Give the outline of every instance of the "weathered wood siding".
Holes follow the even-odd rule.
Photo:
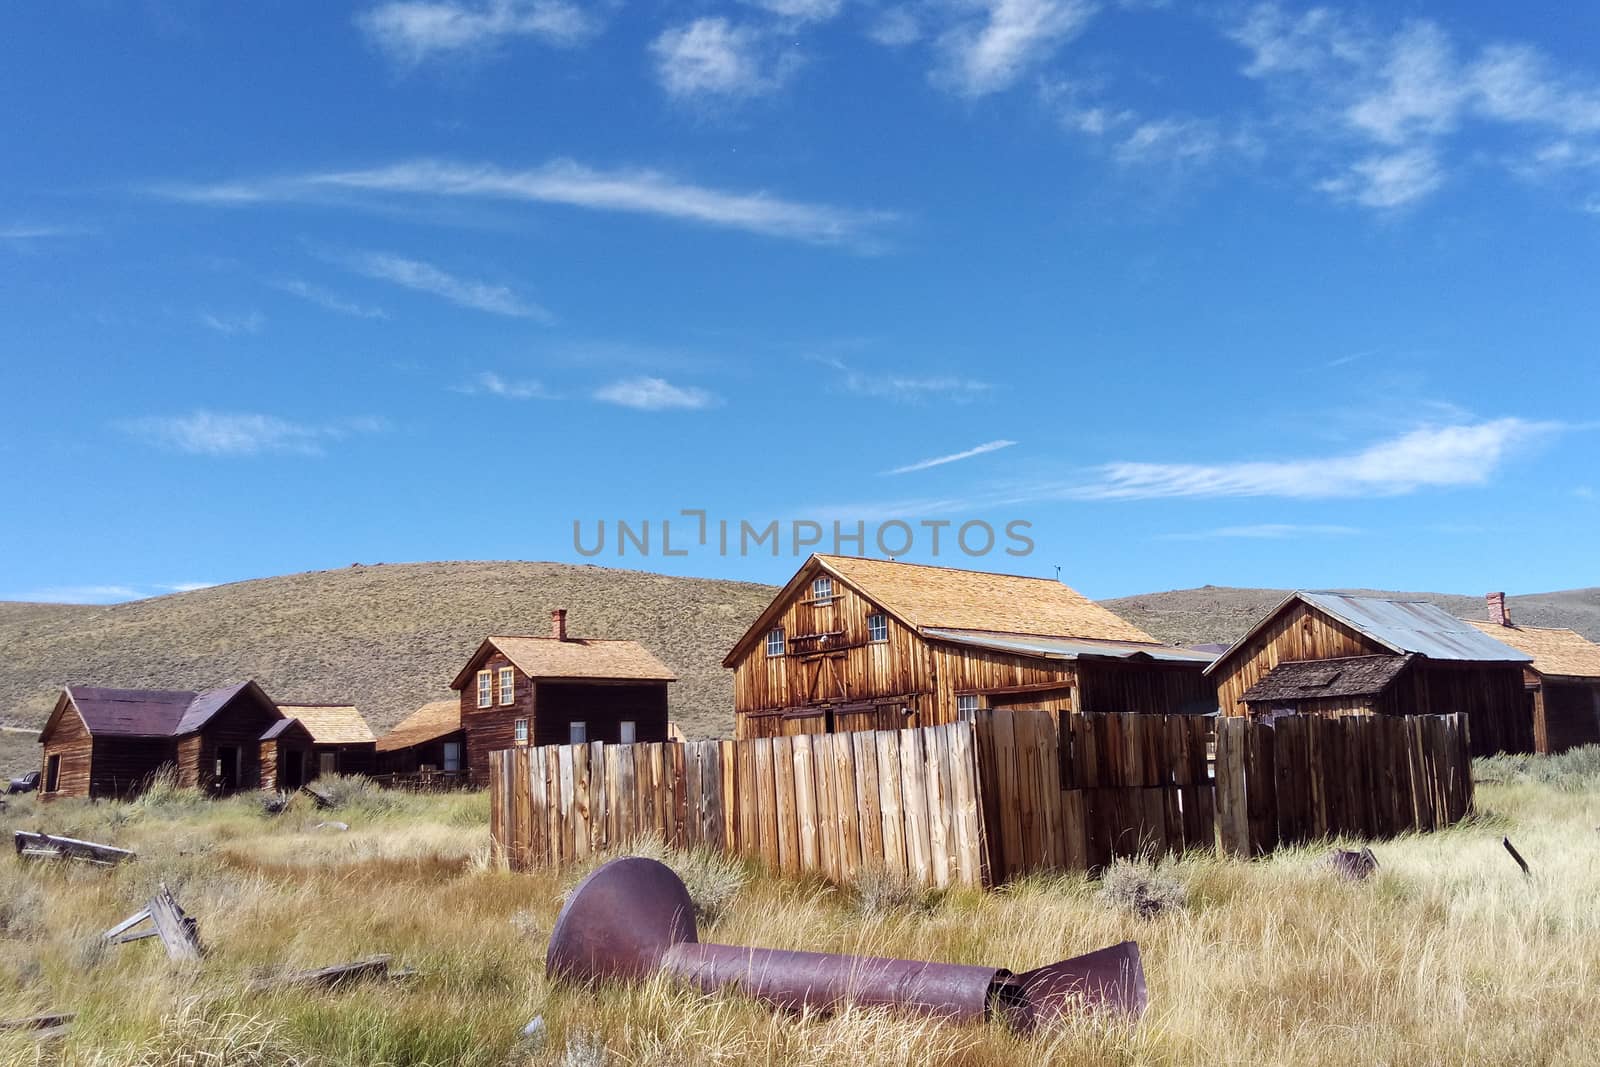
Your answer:
[[[585,722],[588,742],[620,743],[620,724],[625,721],[635,722],[636,743],[659,742],[667,740],[668,695],[667,682],[555,681],[538,680],[536,684],[538,714],[533,723],[534,745],[567,744],[570,739],[570,723],[577,721]]]
[[[1242,700],[1244,692],[1282,662],[1369,655],[1392,655],[1391,651],[1352,629],[1296,600],[1246,643],[1217,665],[1210,676],[1215,685],[1218,704],[1224,715],[1243,715],[1248,712]]]
[[[376,742],[334,745],[314,745],[308,776],[314,776],[320,773],[321,760],[324,753],[332,753],[335,758],[335,773],[346,775],[370,775],[376,772]]]
[[[1535,694],[1535,749],[1542,753],[1557,753],[1580,745],[1600,743],[1600,684],[1589,684],[1543,681]]]
[[[1075,710],[1087,712],[1159,714],[1189,713],[1211,709],[1215,703],[1215,691],[1210,679],[1203,674],[1204,663],[1174,664],[1139,662],[1128,663],[1098,660],[1082,660],[1078,662],[1079,693]]]
[[[87,797],[91,795],[91,780],[93,757],[93,741],[80,715],[71,705],[63,708],[44,737],[40,766],[40,796],[59,797]],[[51,756],[59,757],[56,791],[45,793],[48,782],[48,768]]]
[[[466,763],[470,784],[476,787],[488,784],[490,752],[515,747],[514,726],[516,718],[528,718],[531,732],[535,716],[536,698],[533,682],[502,653],[492,650],[478,665],[460,692],[461,721],[466,740]],[[493,671],[496,682],[494,696],[497,703],[489,709],[478,709],[476,673],[483,670]],[[508,705],[499,705],[498,672],[504,666],[514,669],[514,701]]]
[[[444,745],[449,742],[462,744],[462,770],[467,768],[465,745],[466,738],[464,731],[459,731],[410,747],[377,754],[378,773],[393,774],[410,774],[418,772],[423,766],[428,766],[442,771],[445,761]]]
[[[127,797],[141,791],[156,772],[171,765],[174,759],[174,747],[172,741],[165,739],[145,739],[108,736],[95,738],[91,792],[94,797]]]

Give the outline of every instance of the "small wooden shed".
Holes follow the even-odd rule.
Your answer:
[[[1472,625],[1491,637],[1532,657],[1532,662],[1524,668],[1524,681],[1531,707],[1535,751],[1552,754],[1585,744],[1600,744],[1600,646],[1570,629],[1521,626],[1513,623],[1503,592],[1488,595],[1490,621],[1472,621]]]
[[[465,778],[465,737],[462,727],[460,698],[453,697],[423,704],[375,743],[379,772],[386,775],[408,776],[421,774],[440,777],[447,782],[457,778]]]
[[[41,796],[107,797],[132,795],[143,789],[154,772],[170,764],[181,787],[198,787],[214,793],[277,786],[271,770],[264,774],[262,755],[266,732],[284,716],[253,680],[202,692],[125,689],[74,686],[64,688],[39,737],[42,747]]]
[[[345,704],[282,704],[278,708],[285,717],[299,719],[311,737],[313,761],[307,777],[337,774],[373,774],[376,767],[376,737],[356,706]]]
[[[635,641],[571,637],[567,631],[565,609],[554,610],[549,636],[501,635],[485,637],[450,685],[459,692],[460,719],[465,735],[469,781],[475,786],[487,784],[490,752],[520,746],[599,741],[613,743],[665,741],[668,716],[668,686],[677,676],[664,664]]]
[[[1325,592],[1297,592],[1290,595],[1208,668],[1223,714],[1261,716],[1292,709],[1329,714],[1467,714],[1473,755],[1533,751],[1532,719],[1523,686],[1523,670],[1532,657],[1494,639],[1428,602]]]

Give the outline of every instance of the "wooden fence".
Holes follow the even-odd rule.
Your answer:
[[[1219,723],[1216,765],[1217,805],[1223,851],[1246,857],[1269,853],[1277,847],[1340,834],[1372,838],[1439,828],[1463,819],[1473,808],[1473,790],[1467,720],[1464,714],[1437,716],[1284,716],[1269,725],[1232,717]]]
[[[1283,717],[1270,724],[1179,715],[1089,714],[1063,716],[1061,729],[1047,711],[982,713],[976,722],[925,728],[721,741],[549,746],[491,753],[491,832],[497,853],[516,869],[576,863],[649,835],[676,847],[716,849],[760,859],[770,870],[847,882],[864,869],[882,867],[929,887],[992,885],[1034,870],[1095,870],[1117,857],[1155,856],[1218,845],[1234,856],[1261,856],[1278,846],[1342,834],[1376,837],[1449,825],[1472,810],[1470,761],[1465,717]],[[1206,757],[1214,724],[1218,730],[1215,786]]]
[[[1000,711],[981,714],[977,729],[989,866],[995,882],[1040,869],[1087,870],[1103,866],[1116,856],[1159,855],[1215,845],[1213,794],[1208,774],[1207,749],[1211,719],[1179,715],[1085,714],[1063,716],[1060,731],[1050,713],[1039,711]]]
[[[498,853],[514,868],[570,864],[644,836],[658,836],[674,847],[705,847],[749,855],[786,874],[814,873],[836,881],[849,881],[864,867],[883,867],[930,887],[985,884],[984,853],[972,725],[960,723],[920,729],[720,741],[624,745],[591,744],[514,749],[491,754],[491,834]]]

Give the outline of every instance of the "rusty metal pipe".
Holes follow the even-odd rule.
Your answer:
[[[568,898],[552,934],[547,955],[547,974],[553,979],[580,982],[640,979],[663,972],[705,992],[732,990],[784,1009],[830,1011],[846,1005],[890,1008],[967,1024],[999,1017],[1019,1031],[1030,1032],[1069,1012],[1106,1008],[1137,1018],[1146,1006],[1145,983],[1137,945],[1131,941],[1020,974],[1001,968],[699,943],[691,899],[679,878],[662,863],[639,856],[609,861],[586,878]]]

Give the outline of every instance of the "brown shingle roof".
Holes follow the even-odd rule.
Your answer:
[[[376,741],[375,735],[354,705],[281,704],[277,707],[286,717],[299,719],[317,745],[361,744]]]
[[[1159,644],[1156,638],[1055,579],[1015,576],[843,556],[817,555],[818,563],[915,628],[931,627]]]
[[[1470,624],[1499,641],[1533,657],[1532,667],[1541,674],[1560,677],[1589,678],[1600,679],[1600,646],[1569,629],[1510,626],[1502,626],[1496,623],[1468,620]]]
[[[1413,657],[1409,656],[1365,656],[1303,661],[1287,661],[1279,664],[1244,692],[1242,699],[1248,704],[1274,701],[1293,702],[1309,700],[1372,696],[1384,692],[1410,663]]]
[[[488,648],[498,649],[527,677],[538,679],[587,679],[643,681],[676,681],[675,673],[634,641],[575,638],[560,640],[550,637],[497,635],[486,638],[463,670],[452,683],[452,688],[460,689]]]
[[[377,741],[377,752],[390,752],[422,744],[461,730],[460,701],[458,696],[427,703],[402,720],[386,735]]]

